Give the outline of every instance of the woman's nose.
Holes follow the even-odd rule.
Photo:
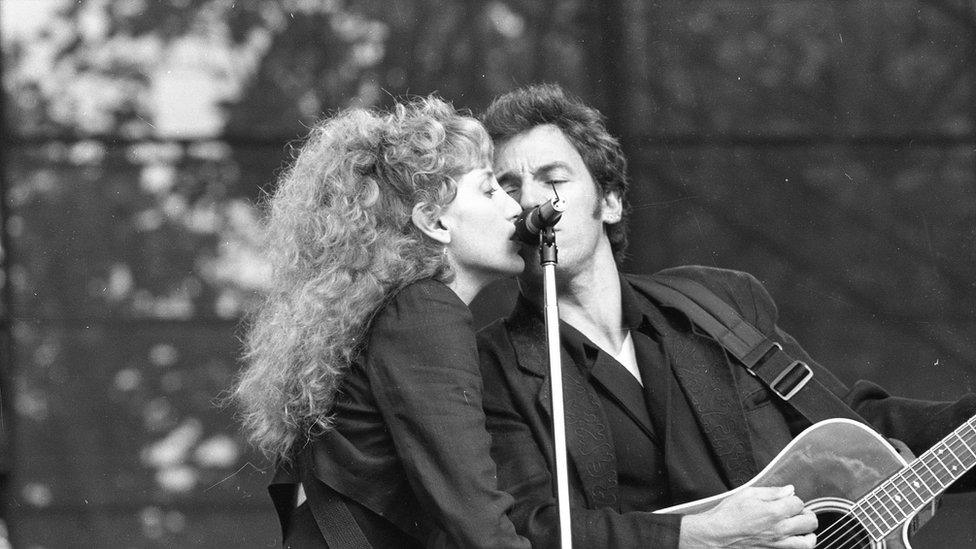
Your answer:
[[[508,194],[503,192],[504,198],[503,211],[506,216],[514,220],[516,218],[522,213],[522,208],[518,202]]]

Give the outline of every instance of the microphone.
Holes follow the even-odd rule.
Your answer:
[[[565,208],[565,201],[555,197],[548,201],[535,207],[518,217],[515,222],[516,231],[510,239],[529,244],[539,244],[539,235],[542,231],[555,225],[559,220]]]

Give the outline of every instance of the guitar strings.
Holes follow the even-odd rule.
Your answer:
[[[857,544],[863,541],[865,537],[869,537],[864,529],[858,530],[859,522],[851,513],[846,513],[843,517],[834,522],[819,534],[815,547],[830,548],[840,549],[845,546],[848,542],[853,541]],[[839,542],[845,544],[840,546],[835,545],[834,542]],[[830,534],[823,538],[823,534],[829,531]],[[839,525],[843,525],[843,530],[838,530]],[[841,536],[841,539],[830,539],[837,536]],[[856,536],[860,533],[860,537],[856,537],[852,538],[851,535]]]
[[[846,537],[840,540],[830,539],[839,536],[850,536],[852,531],[858,527],[860,521],[850,513],[846,513],[842,518],[836,521],[818,535],[818,541],[815,547],[836,548],[846,547],[848,542],[854,542],[856,545],[866,541],[870,544],[869,536],[865,530],[858,532],[860,536],[853,538]],[[961,449],[965,449],[976,458],[976,454],[970,448],[963,436],[956,432],[959,441],[955,439],[949,440],[945,445],[950,454],[961,464],[967,469],[973,465],[966,466],[962,459],[958,456],[966,453],[955,453]],[[920,461],[924,465],[930,476],[942,484],[942,480],[933,472],[923,460],[927,457],[933,458],[937,461],[945,468],[945,464],[933,453],[926,452],[916,461]],[[923,498],[916,490],[912,489],[916,496],[922,500],[922,507],[935,498],[937,493],[930,491],[931,495],[927,498]],[[887,496],[887,491],[883,490],[883,485],[878,487],[862,499],[863,501],[872,496],[876,496],[878,492],[884,491]],[[910,469],[906,468],[898,472],[893,478],[901,475],[903,481],[907,481],[907,477],[903,474]],[[900,521],[893,527],[888,529],[886,535],[896,528],[905,521]],[[882,504],[882,508],[889,511],[893,519],[895,515],[890,510],[890,508]],[[845,544],[842,546],[832,545],[835,541],[839,541]],[[925,473],[919,472],[919,478],[923,480],[921,476]],[[901,492],[896,485],[895,489]],[[843,527],[843,530],[838,530],[839,527]],[[911,499],[906,497],[910,503]],[[828,536],[824,537],[825,532]],[[884,526],[887,528],[887,522]],[[830,545],[822,545],[828,543]],[[884,518],[879,515],[879,518]]]
[[[870,545],[871,540],[865,529],[858,529],[859,521],[852,514],[847,513],[840,519],[831,524],[828,528],[819,534],[814,548],[833,549],[845,549],[851,541],[854,543],[853,547],[857,547],[865,541]],[[843,521],[845,528],[839,531],[834,528]],[[821,537],[823,533],[834,529],[829,536]],[[836,536],[842,536],[841,539],[830,539]],[[836,545],[835,542],[841,543],[843,545]]]
[[[858,518],[849,512],[822,531],[818,536],[818,540],[815,547],[827,549],[846,549],[852,542],[854,548],[865,542],[869,547],[872,540]],[[862,499],[863,501],[881,491],[881,485]],[[934,493],[928,498],[921,498],[923,506],[935,497]],[[886,522],[884,525],[888,533],[904,522],[900,521],[893,527],[889,529]],[[902,476],[907,469],[902,469],[895,476]],[[941,483],[937,476],[929,470],[929,474]],[[889,511],[890,515],[894,518],[894,514],[884,505],[882,508]],[[836,541],[843,545],[835,545]],[[832,539],[840,536],[842,539]],[[922,497],[916,492],[917,497]]]
[[[815,547],[826,549],[846,549],[850,547],[858,547],[865,542],[869,547],[873,540],[858,518],[848,511],[839,519],[818,534],[818,540]],[[945,443],[945,449],[964,467],[964,471],[972,467],[976,461],[967,466],[960,455],[965,456],[965,452],[956,452],[960,450],[966,450],[976,459],[976,454],[971,447],[974,437],[968,434],[969,442],[959,432],[963,426],[968,426],[976,432],[976,429],[969,420],[948,437],[956,436]],[[936,453],[927,452],[912,463],[921,462],[928,474],[942,485],[943,481],[932,470],[924,460],[927,457],[933,458],[949,471]],[[919,507],[924,507],[936,497],[938,493],[926,488],[932,494],[925,499],[913,489],[914,494],[923,501]],[[861,499],[864,501],[882,491],[889,495],[884,489],[884,482]],[[903,481],[909,480],[904,475],[907,470],[915,470],[907,466],[890,478],[894,479],[901,476]],[[886,535],[905,522],[900,520],[894,527],[889,529],[885,521]],[[924,481],[924,471],[915,471],[920,479]],[[891,516],[895,516],[888,507],[882,504],[882,508],[888,511]],[[950,473],[954,478],[950,478],[950,483],[957,479],[954,474]],[[895,490],[901,491],[896,485]],[[910,497],[905,497],[911,503]],[[834,545],[839,542],[844,545]],[[847,545],[853,542],[853,546]],[[832,539],[838,537],[842,539]]]

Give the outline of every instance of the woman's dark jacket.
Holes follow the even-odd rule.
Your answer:
[[[482,390],[472,317],[466,305],[445,284],[428,279],[412,284],[399,292],[374,318],[365,351],[346,374],[336,396],[334,428],[310,441],[302,450],[314,465],[314,476],[345,501],[373,547],[528,547],[528,541],[517,536],[507,514],[514,500],[496,487],[497,478],[482,408]],[[306,505],[286,519],[286,544],[295,547],[323,546]]]

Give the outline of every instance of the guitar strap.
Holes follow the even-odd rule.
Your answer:
[[[338,492],[320,481],[315,475],[310,452],[306,451],[300,453],[300,462],[302,482],[313,517],[330,549],[367,549],[371,547],[363,532]]]
[[[652,284],[641,285],[663,304],[676,308],[685,314],[700,328],[717,341],[753,375],[759,379],[774,393],[813,423],[826,419],[841,417],[871,425],[816,379],[809,365],[792,357],[783,349],[781,344],[768,337],[743,318],[736,310],[706,287],[693,280],[681,277],[656,274],[651,277]]]
[[[311,453],[307,451],[300,451],[297,456],[297,463],[278,463],[275,475],[268,489],[275,506],[281,528],[283,541],[288,539],[290,526],[300,485],[304,488],[309,509],[328,549],[369,549],[371,546],[362,530],[338,492],[316,478],[311,460]]]

